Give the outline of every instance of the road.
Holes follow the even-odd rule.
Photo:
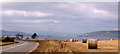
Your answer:
[[[19,43],[8,45],[2,47],[2,52],[4,52],[3,54],[6,54],[6,53],[13,53],[16,52],[17,54],[21,52],[25,52],[26,54],[27,52],[31,52],[32,50],[35,49],[35,47],[37,47],[38,46],[38,43],[37,42],[29,42],[29,41],[18,41]],[[19,52],[17,53],[17,52]]]

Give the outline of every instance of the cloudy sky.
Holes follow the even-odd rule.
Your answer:
[[[117,14],[118,10],[118,3],[112,2],[85,2],[87,3],[79,2],[46,2],[4,2],[2,5],[2,20],[3,26],[2,24],[3,30],[16,31],[20,31],[29,33],[32,32],[38,32],[42,31],[49,32],[58,32],[75,33],[84,33],[96,31],[116,30],[118,26],[118,18]]]

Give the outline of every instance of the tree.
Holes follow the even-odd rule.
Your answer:
[[[36,39],[37,35],[38,34],[34,33],[31,38],[34,39]]]
[[[23,35],[20,35],[21,39],[23,39]]]
[[[7,36],[4,40],[5,42],[9,42],[10,40],[9,36]]]
[[[18,35],[15,35],[17,39],[21,39],[19,38],[20,34],[16,34]]]
[[[8,36],[1,41],[3,42],[14,42],[14,38],[11,38]]]

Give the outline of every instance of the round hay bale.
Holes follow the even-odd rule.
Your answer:
[[[79,41],[77,40],[76,40],[77,42]]]
[[[75,38],[74,41],[75,42],[76,42]]]
[[[70,42],[74,42],[74,39],[70,39]]]
[[[112,37],[111,41],[114,40]]]
[[[68,42],[68,40],[64,40],[64,42]]]
[[[74,42],[77,42],[76,38],[75,40],[74,38]]]
[[[96,40],[99,41],[99,39]]]
[[[77,42],[76,38],[75,40],[74,38],[74,42]]]
[[[78,40],[73,40],[76,42],[78,42]]]
[[[97,39],[88,39],[88,49],[97,49]]]
[[[82,43],[87,43],[87,39],[83,38],[85,39],[82,39]]]

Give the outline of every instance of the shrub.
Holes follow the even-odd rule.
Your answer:
[[[11,38],[7,36],[7,37],[2,40],[2,42],[14,42],[14,38]]]

